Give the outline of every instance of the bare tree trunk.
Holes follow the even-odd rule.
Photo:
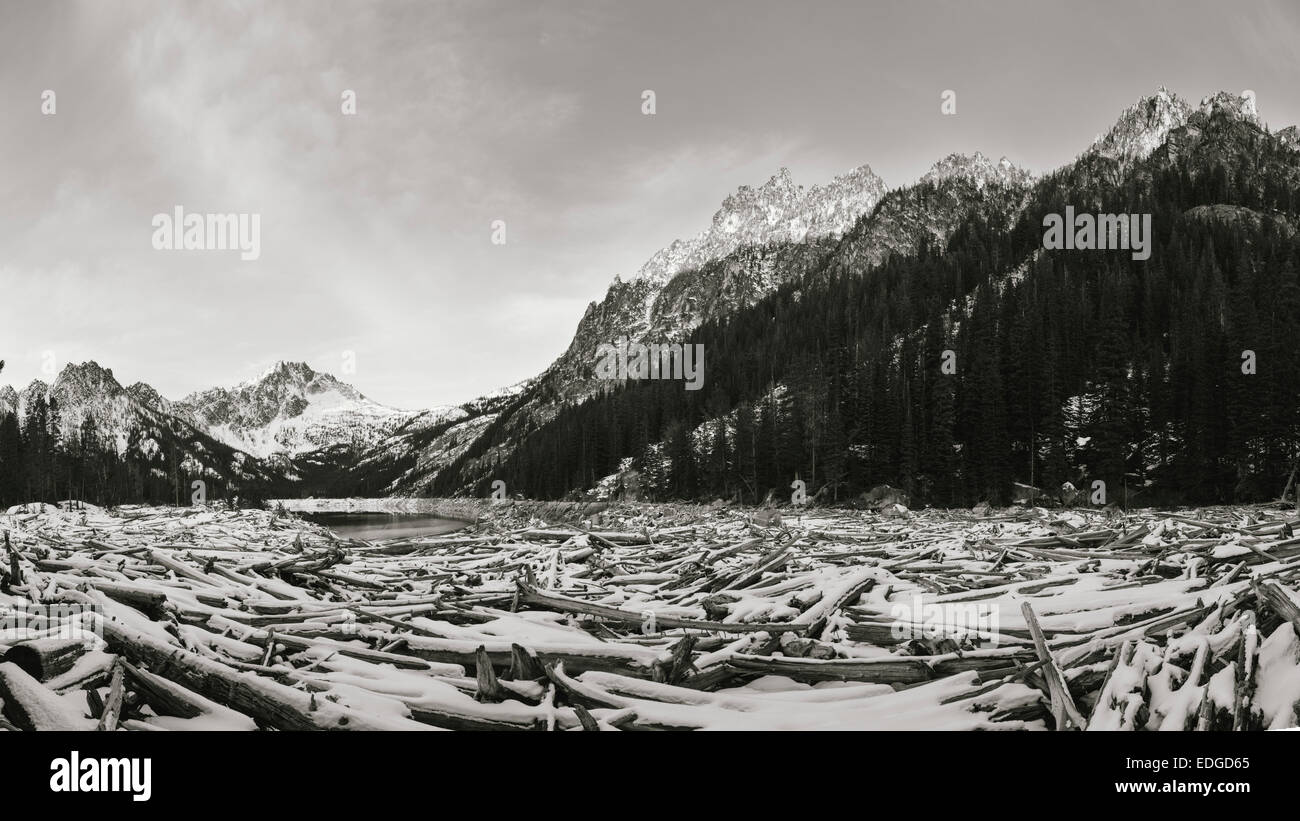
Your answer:
[[[1278,501],[1282,502],[1286,501],[1287,497],[1290,493],[1294,485],[1297,469],[1300,469],[1300,458],[1297,461],[1293,463],[1293,467],[1287,483]]]

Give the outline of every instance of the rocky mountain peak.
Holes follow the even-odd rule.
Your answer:
[[[32,396],[33,397],[37,395],[45,396],[49,393],[50,385],[39,379],[33,379],[20,393],[20,397]]]
[[[48,384],[41,380],[34,380],[16,396],[15,410],[20,419],[26,419],[38,398],[57,407],[56,419],[62,436],[74,437],[85,422],[93,424],[101,441],[114,443],[120,453],[124,449],[130,431],[139,427],[138,409],[110,370],[93,361],[66,365],[52,383]]]
[[[1153,95],[1140,99],[1122,113],[1114,126],[1105,134],[1097,137],[1087,153],[1127,162],[1143,159],[1165,142],[1171,130],[1185,125],[1192,111],[1188,103],[1162,86]]]
[[[763,191],[772,193],[779,192],[797,192],[801,190],[803,186],[797,186],[794,182],[788,168],[783,167],[767,181],[762,188]]]
[[[51,393],[62,402],[84,402],[99,398],[110,398],[121,394],[124,390],[115,378],[111,370],[102,368],[94,360],[78,364],[68,364],[60,373],[51,387]]]
[[[256,397],[262,401],[282,401],[304,398],[311,395],[329,392],[336,392],[346,399],[356,401],[369,401],[352,386],[339,381],[329,373],[315,371],[305,362],[279,361],[254,379],[241,383],[227,393]]]
[[[784,167],[759,188],[743,185],[734,193],[726,198],[712,220],[713,228],[726,234],[759,230],[774,225],[802,198],[803,188],[795,184],[788,170]]]
[[[282,384],[289,383],[306,384],[316,377],[317,373],[306,362],[292,362],[284,360],[280,360],[261,373],[258,377],[241,384],[241,386],[268,383]]]
[[[963,179],[973,182],[978,187],[993,183],[1022,183],[1028,180],[1029,176],[1028,172],[1017,167],[1004,156],[995,164],[980,152],[976,151],[973,155],[954,153],[940,160],[921,178],[921,182],[929,182],[937,184],[954,179]]]
[[[823,236],[842,235],[861,216],[871,210],[884,194],[884,184],[865,164],[823,185],[806,189],[795,182],[789,170],[783,167],[758,188],[744,184],[725,199],[713,217],[709,228],[692,238],[675,241],[652,256],[638,272],[637,278],[663,284],[679,273],[722,258],[741,248],[785,241],[798,242]]]
[[[126,388],[126,393],[139,404],[143,406],[170,412],[170,403],[160,395],[156,389],[143,382],[136,382]]]
[[[1199,112],[1207,116],[1222,115],[1234,120],[1245,121],[1263,127],[1258,115],[1254,96],[1246,94],[1236,94],[1229,92],[1221,91],[1203,98],[1199,107]]]
[[[299,453],[337,444],[360,445],[371,443],[411,417],[411,413],[380,405],[367,398],[352,386],[338,380],[331,374],[316,371],[304,362],[278,361],[255,378],[229,389],[217,387],[192,394],[172,405],[174,411],[218,440],[259,457],[280,453]]]

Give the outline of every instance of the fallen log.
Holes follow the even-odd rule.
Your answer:
[[[100,716],[97,728],[100,731],[113,731],[117,729],[125,694],[124,670],[120,659],[116,659],[113,664],[110,679],[109,693]]]
[[[5,718],[21,730],[36,731],[65,731],[93,729],[94,723],[73,712],[68,703],[45,687],[15,663],[0,663],[0,700]]]
[[[808,634],[820,637],[824,631],[828,618],[869,589],[876,583],[879,572],[876,568],[868,568],[845,580],[838,590],[832,591],[797,617],[796,622],[808,625]]]
[[[1051,701],[1053,715],[1057,730],[1065,730],[1067,716],[1079,730],[1086,730],[1088,724],[1076,707],[1058,668],[1047,647],[1046,640],[1036,618],[1030,603],[1027,601],[1022,604],[1022,612],[1030,630],[1039,661],[1043,663],[1043,673]]]
[[[1300,598],[1285,589],[1275,580],[1268,580],[1256,585],[1256,593],[1262,605],[1267,607],[1283,619],[1291,623],[1296,635],[1300,637]]]
[[[523,662],[514,648],[516,644],[506,641],[472,641],[456,639],[438,639],[421,636],[402,636],[407,639],[405,651],[416,657],[427,661],[461,665],[466,669],[474,668],[480,658],[478,648],[483,647],[491,664],[498,669],[511,669],[518,663],[530,666],[535,663],[562,663],[576,670],[597,670],[615,672],[637,677],[653,677],[655,666],[669,660],[669,655],[663,651],[616,643],[596,643],[580,646],[576,644],[559,645],[533,642],[527,650],[536,662]],[[399,637],[394,634],[363,630],[361,636],[389,639]]]
[[[856,511],[808,510],[776,530],[757,529],[745,510],[610,505],[597,521],[571,525],[541,518],[540,508],[497,510],[452,539],[410,539],[373,543],[338,538],[320,526],[255,511],[142,508],[70,518],[55,509],[13,518],[25,584],[0,589],[0,612],[21,612],[20,631],[0,627],[0,642],[15,646],[54,635],[69,619],[34,615],[29,602],[73,601],[107,617],[110,654],[95,648],[43,683],[82,724],[132,730],[344,727],[319,715],[327,711],[381,727],[516,730],[815,728],[1039,729],[1074,725],[1067,696],[1094,728],[1245,728],[1288,723],[1289,712],[1271,709],[1285,665],[1256,663],[1258,639],[1239,617],[1244,607],[1297,622],[1300,543],[1288,513],[1260,507],[1210,508],[1173,514],[1127,512],[1120,523],[1095,510],[1044,517],[1037,509],[979,518],[959,511],[912,511],[906,521]],[[932,623],[962,625],[963,611],[987,607],[1002,616],[989,632],[998,649],[946,653],[951,640],[894,640],[891,627],[924,628],[932,619],[894,613],[899,597],[931,595],[942,609]],[[1195,681],[1183,682],[1182,657],[1198,651]],[[835,679],[860,684],[810,689],[808,685]],[[1018,612],[1027,598],[1036,612],[1031,621]],[[87,704],[67,698],[85,687]]]
[[[132,629],[119,622],[102,619],[103,637],[110,646],[135,663],[146,666],[154,673],[217,703],[250,716],[263,726],[284,730],[360,730],[419,729],[426,726],[416,721],[393,720],[379,715],[369,715],[359,710],[324,700],[318,700],[303,692],[250,673],[241,673],[220,662],[163,642],[144,632]]]
[[[111,599],[139,610],[155,620],[165,618],[168,611],[168,599],[166,594],[152,588],[95,578],[76,579],[79,584],[99,590]]]
[[[553,593],[545,593],[522,581],[518,581],[518,593],[520,601],[563,612],[580,613],[623,624],[643,624],[647,619],[647,613],[630,611],[608,606],[584,602]],[[797,623],[727,623],[715,621],[688,619],[665,615],[654,614],[654,622],[659,628],[674,629],[693,629],[713,632],[750,633],[764,632],[771,633],[788,632],[803,635],[810,631],[812,625]]]
[[[914,684],[963,672],[995,670],[1006,665],[1012,659],[1027,661],[1033,657],[1027,650],[1002,651],[996,650],[938,656],[890,656],[856,659],[822,659],[735,655],[723,662],[727,668],[737,673],[786,676],[804,682],[829,681],[851,681],[885,684]]]
[[[72,669],[77,660],[84,655],[88,648],[85,642],[73,639],[48,638],[28,641],[12,646],[0,659],[14,663],[38,681],[46,682]]]

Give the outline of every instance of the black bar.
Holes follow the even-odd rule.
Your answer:
[[[612,806],[724,801],[732,808],[752,802],[757,809],[773,810],[772,799],[787,796],[795,810],[809,800],[831,809],[836,803],[921,797],[926,807],[1026,806],[1026,801],[1046,801],[1061,811],[1105,801],[1120,807],[1192,800],[1224,810],[1293,798],[1295,789],[1294,763],[1299,736],[1288,733],[1225,734],[1155,733],[699,733],[688,736],[670,733],[255,733],[10,733],[0,733],[6,803],[30,801],[55,813],[90,806],[136,811],[342,809],[344,799],[369,806],[418,807],[442,814],[458,807],[523,805],[567,811],[612,800]],[[80,759],[150,758],[150,799],[136,802],[130,793],[53,792],[53,761],[69,760],[74,750]],[[1188,791],[1190,783],[1213,785],[1209,795]],[[1151,794],[1134,794],[1120,789],[1153,789]],[[1155,786],[1122,788],[1117,783]]]

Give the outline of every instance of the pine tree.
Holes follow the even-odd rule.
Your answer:
[[[21,435],[16,415],[12,413],[2,413],[0,417],[0,507],[12,506],[23,502],[23,478],[26,473]]]

